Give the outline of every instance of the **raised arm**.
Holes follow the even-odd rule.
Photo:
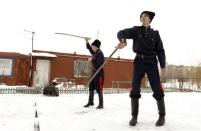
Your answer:
[[[135,27],[131,28],[129,28],[122,30],[120,30],[117,34],[117,38],[121,41],[123,39],[132,39],[135,35],[136,34],[135,31]]]
[[[117,38],[118,38],[120,42],[116,47],[116,48],[120,49],[124,48],[127,44],[126,39],[131,39],[135,36],[136,32],[135,34],[136,30],[135,32],[135,27],[131,28],[129,28],[122,30],[120,30],[117,34]]]
[[[93,56],[95,53],[92,49],[92,48],[89,43],[89,40],[92,38],[86,37],[85,38],[86,46],[89,51]]]

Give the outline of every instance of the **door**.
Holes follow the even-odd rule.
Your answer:
[[[36,71],[34,73],[34,84],[32,84],[36,87],[41,87],[49,84],[50,72],[50,61],[48,60],[38,60],[40,59],[36,60]]]

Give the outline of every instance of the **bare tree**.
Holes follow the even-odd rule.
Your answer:
[[[196,68],[196,75],[195,73],[196,77],[196,83],[198,88],[200,89],[201,87],[201,62]]]

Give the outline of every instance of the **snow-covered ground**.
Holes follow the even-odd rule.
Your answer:
[[[104,94],[104,109],[98,111],[95,106],[88,108],[83,108],[83,105],[87,103],[88,98],[88,94],[69,94],[61,95],[58,97],[49,97],[41,95],[15,94],[0,94],[0,131],[33,131],[34,121],[34,116],[35,108],[34,103],[36,102],[39,115],[40,131],[132,131],[136,130],[145,131],[200,131],[201,129],[201,93],[166,93],[165,97],[167,114],[165,126],[161,127],[155,127],[155,122],[158,118],[156,102],[153,98],[151,93],[143,93],[140,102],[140,109],[138,123],[136,127],[131,127],[127,124],[131,117],[130,112],[130,100],[127,94]],[[95,104],[98,105],[97,95],[95,95]]]

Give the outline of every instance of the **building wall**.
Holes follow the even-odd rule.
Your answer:
[[[50,69],[50,82],[55,78],[61,77],[65,77],[68,79],[74,79],[76,83],[77,84],[86,85],[90,77],[86,78],[88,77],[76,78],[74,75],[74,62],[75,60],[79,60],[88,61],[89,56],[85,55],[69,54],[65,53],[49,52],[43,51],[37,51],[40,52],[50,53],[56,55],[57,57],[50,58],[41,56],[34,56],[33,59],[32,75],[32,79],[31,84],[33,81],[33,76],[34,72],[36,69],[36,61],[37,59],[41,59],[50,60],[51,64]],[[112,81],[126,81],[129,83],[121,83],[120,82],[119,87],[124,88],[130,88],[132,87],[131,83],[132,79],[133,65],[133,60],[123,59],[118,60],[118,59],[113,58],[108,61],[104,67],[105,75],[104,84],[104,88],[108,88],[112,87]],[[28,56],[16,53],[1,53],[0,51],[0,58],[3,57],[10,57],[14,59],[13,66],[13,75],[11,76],[1,78],[1,82],[3,82],[7,84],[8,85],[29,85],[29,81],[30,61],[30,57]],[[117,83],[114,83],[113,87],[118,87]]]
[[[130,81],[130,82],[132,81],[133,65],[133,61],[127,60],[123,60],[111,59],[113,60],[109,60],[106,64],[104,68],[105,70],[105,87],[112,87],[112,81],[120,81],[119,86],[122,88],[131,88],[131,83],[127,82],[129,83],[123,83],[124,80],[124,82],[126,81]],[[113,85],[114,87],[118,87],[117,83],[114,83]]]
[[[86,84],[86,83],[89,78],[78,78],[74,76],[74,61],[77,60],[88,61],[88,57],[86,56],[82,57],[84,56],[79,56],[71,54],[72,55],[63,55],[57,54],[57,57],[52,59],[51,64],[51,73],[50,77],[52,81],[55,78],[61,77],[65,77],[70,80],[74,79],[76,83],[79,84]]]
[[[76,78],[74,75],[74,62],[75,60],[79,60],[88,61],[88,58],[92,56],[79,55],[73,54],[70,55],[70,54],[67,55],[56,53],[57,57],[56,58],[52,58],[51,65],[51,77],[50,75],[51,80],[58,77],[65,77],[68,79],[73,79],[75,80],[77,84],[86,85],[88,81],[91,78]],[[106,64],[104,68],[105,76],[104,87],[107,88],[112,87],[112,81],[131,81],[132,79],[133,61],[133,60],[125,60],[110,59]],[[121,83],[120,86],[125,88],[129,88],[131,87],[131,83],[127,83],[125,84]]]
[[[29,60],[29,56],[24,55],[22,54],[16,53],[4,52],[0,52],[0,58],[9,58],[13,59],[12,74],[11,76],[0,76],[0,82],[5,83],[8,85],[28,85],[29,68],[30,65]]]

